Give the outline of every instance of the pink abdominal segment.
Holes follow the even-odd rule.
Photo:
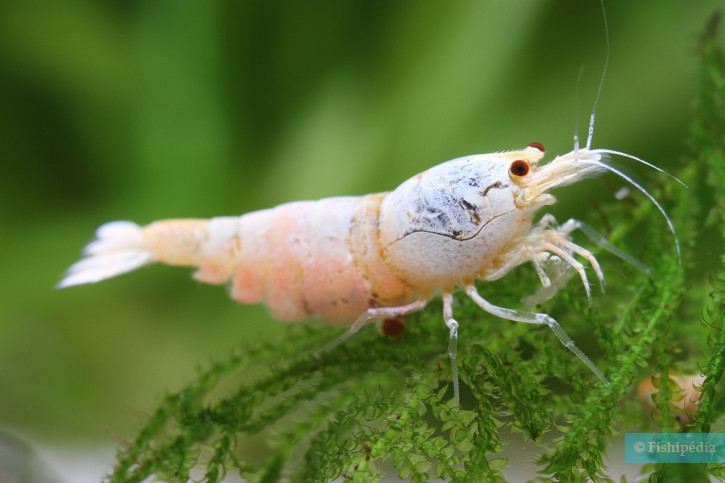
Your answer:
[[[377,220],[379,206],[384,194],[355,198],[335,198],[316,201],[284,204],[273,209],[250,213],[237,219],[237,239],[228,242],[230,247],[220,252],[229,254],[233,246],[239,247],[233,258],[225,257],[221,259],[211,254],[202,257],[195,279],[209,283],[222,283],[232,277],[232,298],[243,303],[258,303],[264,301],[275,318],[285,321],[297,321],[309,318],[319,318],[336,325],[349,325],[369,307],[400,305],[412,301],[413,291],[402,279],[392,272],[383,259],[378,243]]]

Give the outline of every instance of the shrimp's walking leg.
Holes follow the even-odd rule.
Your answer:
[[[569,219],[555,230],[560,233],[564,239],[574,231],[578,230],[583,233],[595,243],[614,255],[633,266],[644,273],[649,275],[651,272],[650,268],[632,256],[612,244],[602,235],[589,225],[581,221],[574,219]],[[544,228],[550,225],[556,226],[557,222],[553,215],[547,214],[539,221],[539,226]],[[589,252],[576,245],[573,245],[587,253],[577,252],[592,263],[593,255]],[[598,267],[592,264],[596,271]]]
[[[591,290],[586,273],[582,264],[572,257],[570,254],[553,243],[546,242],[542,244],[542,249],[557,255],[563,260],[576,270],[579,274],[586,293],[589,305],[591,306]],[[571,245],[577,246],[572,243]]]
[[[315,355],[319,355],[332,349],[352,336],[366,324],[371,320],[401,317],[422,309],[427,305],[428,300],[424,299],[420,299],[407,305],[396,307],[391,307],[371,308],[357,318],[347,331],[320,349]]]
[[[459,325],[457,321],[453,317],[452,308],[453,294],[447,293],[443,295],[443,304],[444,320],[450,331],[449,348],[449,354],[451,365],[453,383],[455,406],[459,408],[460,402],[459,385],[459,381],[457,363],[457,332]]]
[[[570,219],[560,226],[560,230],[568,235],[575,230],[580,230],[595,243],[619,258],[629,263],[642,272],[649,275],[651,272],[650,268],[632,256],[612,244],[603,236],[591,227],[583,222],[574,219]]]
[[[591,252],[572,242],[569,236],[571,232],[578,229],[583,231],[595,241],[609,251],[633,264],[639,269],[646,268],[639,262],[610,244],[590,228],[582,223],[572,219],[568,221],[563,225],[558,225],[554,216],[546,214],[540,221],[525,241],[511,256],[508,261],[492,273],[487,275],[484,279],[491,281],[502,277],[516,266],[527,261],[531,261],[541,281],[543,289],[527,299],[532,303],[540,303],[551,298],[566,279],[566,273],[561,277],[555,272],[549,273],[548,263],[552,254],[564,262],[578,273],[585,289],[588,300],[591,306],[591,292],[584,266],[573,257],[578,255],[587,260],[592,267],[599,281],[602,293],[605,289],[604,275],[598,262]],[[552,276],[558,279],[558,283],[553,283]]]
[[[466,292],[473,301],[486,312],[504,319],[519,322],[541,325],[548,325],[559,339],[563,345],[573,353],[589,367],[592,372],[606,385],[610,385],[602,373],[586,355],[581,350],[577,348],[573,341],[552,317],[547,314],[526,312],[499,307],[492,304],[482,298],[473,285],[466,286]]]

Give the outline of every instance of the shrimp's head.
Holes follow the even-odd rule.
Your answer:
[[[674,227],[661,206],[643,187],[605,161],[609,155],[617,155],[636,160],[660,171],[656,166],[628,154],[606,149],[577,148],[544,164],[539,164],[544,156],[544,147],[536,142],[521,150],[463,157],[436,166],[409,179],[385,197],[380,209],[378,228],[381,253],[386,262],[413,287],[421,291],[443,289],[469,282],[486,274],[493,267],[500,265],[520,244],[531,229],[534,215],[541,207],[555,203],[551,190],[608,171],[620,176],[642,192],[658,207],[674,235]]]
[[[383,257],[394,270],[413,286],[422,290],[444,288],[472,280],[488,265],[499,259],[531,229],[533,215],[538,207],[555,202],[553,197],[542,193],[531,202],[527,196],[526,177],[537,175],[537,165],[544,155],[542,145],[532,144],[523,150],[462,157],[436,166],[411,178],[387,195],[381,206],[379,225],[379,239]]]

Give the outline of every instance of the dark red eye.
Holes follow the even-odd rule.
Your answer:
[[[510,174],[521,177],[527,175],[529,172],[529,165],[527,161],[521,160],[515,160],[510,166]]]
[[[530,147],[535,148],[543,153],[544,151],[545,153],[545,149],[543,145],[537,142],[534,142],[530,144],[526,147]]]

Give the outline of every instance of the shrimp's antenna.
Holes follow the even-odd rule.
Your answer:
[[[590,149],[593,136],[596,117],[596,113],[606,75],[607,72],[610,54],[610,42],[607,18],[604,4],[604,0],[600,0],[602,11],[605,30],[606,49],[605,60],[603,69],[594,103],[590,116],[590,120],[589,125],[586,149]]]
[[[676,249],[679,263],[681,266],[682,262],[681,253],[679,241],[673,224],[663,207],[656,200],[646,189],[637,183],[630,177],[613,167],[601,161],[590,159],[587,162],[597,165],[617,175],[625,180],[635,187],[641,192],[653,203],[663,216],[675,240]]]
[[[579,142],[578,130],[579,118],[579,95],[581,83],[585,67],[583,64],[580,67],[577,79],[575,93],[575,117],[574,140],[574,153],[575,161],[578,161],[578,153],[580,145]]]
[[[642,159],[632,155],[623,152],[607,149],[596,149],[591,151],[592,153],[597,154],[607,154],[616,155],[628,158],[639,162],[651,168],[668,176],[686,188],[689,188],[684,182],[675,176],[664,170]]]

